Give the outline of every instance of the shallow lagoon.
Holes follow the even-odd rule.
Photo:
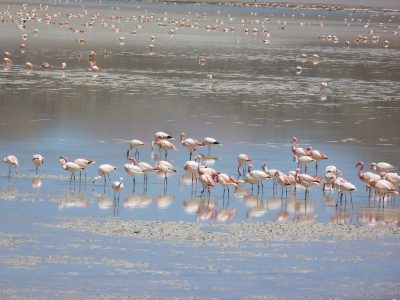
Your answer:
[[[235,209],[236,214],[230,223],[284,220],[298,221],[398,226],[399,208],[396,202],[381,204],[368,200],[368,194],[357,176],[356,161],[388,161],[398,167],[399,139],[399,37],[392,32],[398,30],[399,14],[365,13],[352,15],[348,12],[304,11],[251,7],[243,8],[206,5],[141,3],[111,8],[107,5],[87,6],[87,16],[67,18],[67,11],[78,16],[84,12],[80,5],[49,4],[49,11],[39,14],[61,12],[53,25],[27,21],[25,29],[18,29],[13,22],[0,23],[1,47],[13,53],[13,65],[0,68],[2,119],[0,123],[0,146],[3,157],[12,153],[20,159],[19,176],[8,179],[5,165],[0,180],[3,234],[33,236],[32,240],[18,245],[2,244],[2,261],[13,278],[20,278],[23,270],[18,267],[18,258],[28,256],[35,261],[31,273],[40,278],[63,277],[88,280],[88,286],[94,286],[94,271],[83,272],[87,265],[94,266],[102,256],[98,252],[89,264],[77,261],[70,273],[64,273],[63,263],[49,263],[53,248],[65,247],[63,240],[99,239],[99,244],[132,243],[132,239],[103,237],[69,230],[51,229],[40,224],[55,226],[72,217],[116,218],[120,220],[158,220],[199,222],[203,225],[215,225],[216,220],[205,220],[190,209],[185,210],[185,204],[214,205],[214,210]],[[290,149],[290,137],[297,136],[302,147],[310,144],[328,154],[329,160],[320,164],[318,174],[322,176],[325,165],[334,164],[342,170],[343,176],[359,188],[353,195],[353,205],[335,207],[336,194],[323,194],[321,189],[313,189],[308,200],[304,201],[304,190],[280,199],[280,190],[274,194],[271,182],[267,182],[262,193],[245,186],[246,196],[223,197],[220,186],[211,192],[211,199],[199,199],[200,190],[181,180],[182,166],[189,156],[177,140],[181,131],[199,139],[212,135],[224,144],[211,151],[216,159],[212,166],[220,171],[236,175],[236,155],[243,152],[251,155],[256,169],[264,162],[271,168],[287,171],[295,168]],[[206,282],[207,272],[202,271],[195,281],[185,278],[194,276],[192,272],[167,273],[166,281],[150,276],[161,287],[146,286],[146,293],[132,287],[124,290],[102,286],[100,278],[109,273],[123,283],[132,277],[109,271],[111,264],[103,262],[97,285],[99,296],[119,293],[123,295],[228,297],[234,296],[267,295],[289,298],[310,284],[305,271],[293,293],[265,290],[258,280],[235,279],[234,284],[244,282],[253,286],[256,292],[242,292],[213,286],[215,294],[200,288],[193,293],[194,281]],[[133,194],[131,179],[123,172],[128,141],[135,137],[149,142],[141,153],[140,159],[151,162],[150,144],[154,131],[166,131],[175,137],[179,150],[168,155],[178,170],[169,180],[165,190],[162,178],[151,175],[146,193],[139,177]],[[125,188],[121,195],[118,210],[113,205],[113,194],[110,186],[103,187],[102,183],[71,183],[57,161],[59,156],[93,158],[97,163],[88,169],[89,179],[97,175],[97,165],[108,162],[119,168],[112,178],[125,177]],[[380,281],[388,282],[399,275],[389,265],[398,258],[389,248],[398,249],[398,239],[393,242],[384,241],[386,251]],[[11,294],[21,287],[26,295],[33,291],[33,283],[38,284],[38,294],[47,296],[41,281],[22,280],[20,286],[3,276],[2,290]],[[136,239],[139,251],[148,252],[155,244],[166,251],[183,251],[179,246]],[[40,168],[41,186],[35,176],[31,156],[38,152],[45,156],[45,164]],[[368,29],[380,36],[378,43],[367,42],[356,45],[353,39],[360,34],[368,36]],[[96,60],[102,72],[88,72],[88,52],[93,49],[99,53]],[[63,255],[83,257],[90,246],[79,245],[75,255],[69,246],[63,250]],[[364,241],[339,244],[344,252],[364,248]],[[372,270],[376,267],[364,252],[358,266]],[[326,243],[303,244],[306,257],[314,247],[333,249]],[[92,29],[80,26],[98,11],[100,15]],[[252,274],[266,271],[256,269],[261,260],[255,259],[246,270]],[[194,27],[177,27],[169,21],[183,18]],[[112,251],[105,246],[107,259],[118,259],[122,250]],[[48,288],[60,290],[67,297],[71,286],[61,288],[62,280]],[[337,264],[349,276],[362,273],[349,269],[349,263]],[[132,16],[148,16],[149,20],[138,27]],[[339,43],[317,38],[329,34],[339,36]],[[82,286],[76,290],[79,296],[96,295]],[[322,96],[319,87],[322,81],[329,82],[330,89]],[[39,66],[46,60],[55,67],[44,72]],[[206,244],[207,250],[217,251],[216,260],[223,260],[219,249]],[[316,291],[310,294],[324,298],[332,296],[324,291]],[[156,257],[163,269],[171,268],[160,255]],[[26,60],[36,65],[33,70],[24,70]],[[173,276],[187,281],[184,287],[173,281]],[[350,293],[348,298],[362,294],[362,287]],[[233,274],[244,266],[232,262]],[[258,28],[258,34],[244,32],[245,28]],[[146,52],[146,45],[155,44],[154,53]],[[331,276],[324,266],[324,271],[315,271],[317,275]],[[84,28],[84,33],[73,33],[70,28]],[[216,276],[221,284],[234,280]],[[206,57],[206,65],[199,65],[198,57]],[[21,42],[28,44],[24,52],[18,48]],[[296,75],[295,66],[302,66],[302,74]],[[217,24],[217,30],[206,30],[206,26]],[[61,61],[68,63],[65,71],[60,70]],[[352,41],[352,48],[344,47],[345,40]],[[367,242],[379,247],[380,239]],[[381,290],[369,287],[368,295]],[[270,31],[270,36],[261,32],[262,26]],[[21,41],[23,32],[28,34],[28,41]],[[112,22],[110,15],[124,16]],[[391,42],[387,49],[382,46],[384,40]],[[311,54],[319,54],[320,60],[311,59]],[[169,285],[173,286],[171,294],[165,293]],[[280,29],[281,22],[288,22],[284,30]],[[361,282],[371,279],[366,272]],[[207,74],[212,74],[213,82],[207,81]],[[112,24],[122,32],[112,32]],[[141,261],[147,262],[152,258],[143,256]],[[246,245],[254,255],[255,247]],[[224,32],[222,28],[231,28],[235,31]],[[393,283],[394,294],[400,289]],[[167,34],[170,29],[176,30],[174,35]],[[103,49],[107,49],[108,56],[102,56]],[[11,6],[12,13],[21,7]],[[285,259],[283,265],[287,267],[291,264]],[[202,250],[194,250],[195,258]],[[122,45],[119,36],[126,37]],[[70,22],[61,26],[58,21]],[[369,28],[363,28],[369,19]]]

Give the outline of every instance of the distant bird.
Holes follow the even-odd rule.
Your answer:
[[[282,188],[281,197],[282,199],[283,193],[283,188],[285,188],[286,190],[286,195],[287,197],[287,187],[292,185],[291,177],[284,174],[282,174],[278,171],[276,171],[275,175],[274,173],[274,178],[278,185],[279,184]]]
[[[144,177],[144,182],[145,188],[147,187],[148,177],[148,173],[150,173],[156,170],[155,167],[146,162],[140,161],[140,162],[136,159],[132,159],[133,163],[138,166],[142,170]]]
[[[328,83],[324,82],[323,81],[320,85],[320,92],[324,92],[329,88]]]
[[[33,64],[29,62],[26,62],[25,65],[25,69],[33,69]]]
[[[73,178],[74,182],[76,181],[75,173],[81,170],[81,167],[77,164],[74,162],[70,162],[66,156],[60,156],[60,160],[59,161],[61,164],[64,170],[71,173],[70,179],[70,183],[71,183]]]
[[[209,155],[211,151],[211,147],[212,147],[216,145],[223,145],[215,139],[211,137],[205,137],[203,140],[203,144],[208,147],[208,153]]]
[[[47,70],[51,69],[51,65],[47,62],[45,62],[41,64],[42,69]]]
[[[17,176],[17,167],[19,166],[19,162],[16,156],[12,155],[10,155],[8,156],[3,158],[3,162],[9,166],[9,172],[8,177],[11,177],[11,168],[13,168],[15,169],[15,173]]]
[[[184,163],[183,168],[187,173],[191,175],[192,182],[192,186],[194,181],[197,181],[198,173],[198,168],[199,163],[196,161],[189,160]]]
[[[142,141],[137,139],[134,139],[129,142],[129,147],[127,151],[127,158],[129,158],[130,151],[134,149],[135,150],[134,157],[137,159],[139,159],[139,148],[145,145],[146,144]]]
[[[371,168],[371,169],[375,170],[375,171],[380,173],[383,172],[391,172],[396,170],[396,168],[392,165],[386,162],[379,162],[377,163],[373,162],[370,164]]]
[[[204,146],[204,144],[195,139],[191,138],[187,138],[185,133],[181,132],[183,133],[180,133],[181,140],[180,140],[182,145],[189,151],[189,160],[193,159],[192,158],[193,152],[196,151],[196,147],[200,147]]]
[[[246,169],[245,169],[248,164],[252,161],[250,156],[242,153],[237,156],[238,164],[238,168],[237,168],[239,176],[243,175],[242,174],[240,171],[241,167],[242,168],[242,172],[245,173]]]
[[[62,62],[61,65],[61,70],[65,70],[67,65],[65,62]]]
[[[117,168],[109,164],[103,164],[99,166],[98,169],[99,176],[94,177],[93,179],[93,183],[102,177],[104,177],[104,183],[105,185],[107,180],[106,177],[110,178],[109,174],[117,169]]]
[[[118,200],[119,203],[119,200],[120,194],[124,187],[123,183],[123,179],[124,178],[120,177],[119,181],[114,181],[112,184],[112,189],[114,192],[114,200]]]
[[[34,154],[32,157],[32,161],[35,166],[36,166],[35,173],[38,173],[38,169],[41,164],[43,164],[44,160],[44,157],[40,154]]]
[[[250,164],[248,166],[248,173],[245,175],[244,180],[244,181],[250,183],[252,186],[252,190],[254,184],[257,184],[258,190],[261,183],[262,190],[263,192],[263,181],[271,178],[264,170],[253,170],[253,166],[254,165]]]

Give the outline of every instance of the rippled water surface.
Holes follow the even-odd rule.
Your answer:
[[[121,3],[120,7],[107,4],[69,5],[50,3],[47,11],[37,6],[38,20],[19,21],[15,14],[22,6],[9,6],[10,17],[3,12],[0,27],[1,50],[13,52],[11,65],[2,65],[0,69],[0,155],[15,154],[19,159],[18,175],[9,178],[7,165],[1,166],[0,187],[1,223],[23,233],[32,223],[43,222],[54,223],[61,217],[80,216],[100,216],[124,219],[217,222],[212,216],[227,208],[235,212],[228,222],[289,221],[398,226],[400,215],[398,201],[380,202],[371,198],[357,175],[356,161],[387,161],[399,168],[400,124],[400,66],[399,13],[326,11],[184,4]],[[237,177],[237,154],[249,153],[257,170],[264,162],[271,168],[286,172],[296,168],[290,148],[291,136],[297,136],[301,147],[309,145],[326,153],[329,159],[320,163],[317,173],[313,164],[308,172],[323,177],[326,165],[336,165],[347,179],[356,185],[358,190],[336,207],[337,193],[322,192],[322,187],[313,188],[305,201],[304,189],[281,194],[281,188],[273,192],[272,181],[265,182],[263,191],[246,184],[224,196],[219,184],[211,192],[211,197],[200,197],[200,184],[194,187],[182,168],[190,153],[179,144],[180,131],[200,140],[211,135],[223,144],[214,148],[207,162],[217,170]],[[167,155],[178,171],[169,178],[166,187],[162,177],[151,174],[146,190],[142,177],[137,177],[135,189],[123,169],[129,139],[141,139],[148,144],[140,150],[140,159],[154,164],[150,147],[155,131],[164,131],[174,136],[178,150]],[[87,169],[88,180],[72,183],[58,161],[60,155],[93,158],[97,163]],[[114,195],[110,185],[103,186],[102,180],[91,184],[101,163],[113,164],[119,169],[111,175],[111,181],[124,177],[125,188],[121,193],[118,207],[114,207]],[[31,159],[33,153],[41,153],[46,160],[36,176]],[[95,49],[99,72],[89,71],[88,52]],[[330,89],[320,92],[320,82],[327,82]],[[39,66],[46,61],[53,67],[45,71]],[[32,71],[25,68],[27,60],[34,65]],[[337,43],[327,39],[329,35],[338,37]],[[199,148],[198,152],[207,156],[207,148]],[[63,61],[67,64],[66,70],[59,69]],[[154,44],[154,52],[147,49],[148,44]],[[301,74],[296,74],[296,66],[303,68]],[[367,39],[357,43],[358,35]],[[94,26],[83,26],[92,20]],[[47,25],[46,14],[52,17]],[[7,4],[0,4],[4,12]],[[206,61],[199,65],[199,58]]]

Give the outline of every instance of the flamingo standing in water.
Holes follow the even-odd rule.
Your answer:
[[[34,154],[32,157],[32,161],[33,163],[36,167],[35,171],[36,175],[38,173],[38,169],[41,164],[43,164],[44,160],[44,157],[40,154]]]
[[[187,160],[183,166],[183,168],[187,173],[191,174],[192,184],[192,186],[195,179],[197,184],[198,171],[197,173],[199,163],[196,161],[189,160],[188,162]]]
[[[384,200],[385,196],[389,194],[398,195],[399,193],[399,189],[394,186],[391,182],[385,179],[385,172],[380,173],[380,179],[376,181],[370,180],[369,184],[375,191],[379,196],[379,200]]]
[[[127,163],[124,165],[124,169],[126,173],[130,176],[132,176],[133,180],[133,190],[135,190],[135,178],[136,176],[144,174],[144,173],[141,168],[132,161],[131,163]]]
[[[311,146],[308,146],[306,150],[311,158],[315,160],[316,164],[316,172],[318,169],[318,161],[324,160],[329,158],[324,153],[318,150],[314,150]]]
[[[155,154],[155,160],[157,161],[155,166],[154,169],[159,171],[159,172],[164,174],[164,188],[166,188],[167,182],[167,178],[168,174],[174,173],[178,172],[177,171],[173,165],[169,162],[165,160],[157,160],[157,156]]]
[[[135,149],[134,157],[137,159],[139,159],[139,148],[145,145],[146,144],[142,141],[137,139],[134,139],[129,142],[129,147],[127,151],[127,157],[129,160],[129,155],[131,150]]]
[[[371,181],[375,182],[379,180],[380,178],[381,177],[377,174],[370,172],[363,172],[364,164],[364,162],[362,161],[358,161],[356,165],[356,167],[359,167],[359,170],[358,175],[361,181],[363,181],[366,185],[366,190],[370,189],[370,193],[371,191],[370,187],[370,183]]]
[[[281,173],[282,172],[276,171],[274,175],[274,179],[278,185],[279,184],[282,188],[281,193],[281,199],[283,196],[283,189],[285,186],[286,192],[286,198],[287,196],[287,187],[292,185],[292,182],[291,177]]]
[[[118,200],[119,203],[119,200],[120,194],[124,187],[123,183],[123,179],[124,178],[120,177],[119,181],[114,181],[112,184],[112,189],[114,192],[114,201]],[[118,198],[117,196],[118,194]]]
[[[173,150],[175,150],[176,152],[177,149],[171,142],[165,139],[159,139],[161,140],[157,141],[158,142],[152,141],[152,151],[154,151],[154,148],[156,144],[159,146],[159,149],[164,151],[164,160],[165,158],[166,160],[168,151]]]
[[[60,160],[59,161],[61,164],[64,170],[65,170],[71,173],[70,179],[70,183],[72,182],[72,178],[73,179],[75,183],[76,178],[75,175],[76,172],[81,170],[81,167],[77,164],[74,162],[69,162],[67,157],[63,156],[60,156]]]
[[[134,159],[128,158],[133,161],[132,162],[140,168],[143,173],[144,177],[144,184],[147,189],[148,177],[148,173],[150,173],[156,170],[153,166],[146,162],[140,161],[140,163],[137,159],[133,158]]]
[[[11,177],[11,168],[13,168],[15,169],[15,173],[17,176],[17,167],[19,166],[19,162],[16,156],[12,155],[10,155],[8,156],[3,158],[3,162],[9,166],[9,170],[8,177]]]
[[[339,185],[339,189],[338,189],[340,197],[340,201],[342,202],[343,195],[347,193],[350,193],[351,199],[351,204],[352,202],[352,192],[357,190],[356,186],[350,182],[348,181],[345,182]],[[337,207],[337,202],[336,205]]]
[[[211,147],[212,147],[216,145],[223,145],[215,139],[211,137],[205,137],[203,140],[203,144],[207,146],[208,148],[208,153],[209,155],[211,151]]]
[[[298,141],[297,137],[292,137],[291,142],[291,147],[292,153],[293,153],[295,157],[305,156],[309,156],[309,154],[307,150],[301,147],[297,147],[297,141]],[[295,161],[295,158],[294,159]]]
[[[85,183],[86,181],[87,175],[86,168],[92,164],[96,163],[95,162],[94,160],[86,158],[78,158],[73,161],[81,167],[80,174],[80,178],[81,180],[81,175],[82,169],[85,173]]]
[[[106,177],[110,178],[109,174],[117,169],[117,168],[112,165],[108,164],[103,164],[99,166],[98,169],[99,176],[94,177],[93,179],[93,183],[102,177],[104,177],[104,184],[106,184]]]
[[[174,138],[170,135],[164,132],[163,132],[159,131],[161,132],[156,132],[155,135],[155,139],[154,141],[156,142],[162,139],[172,139]]]
[[[253,165],[249,164],[248,167],[248,172],[245,176],[244,181],[250,183],[252,186],[252,190],[254,184],[257,184],[258,190],[259,192],[259,186],[261,183],[262,191],[263,193],[263,181],[272,177],[263,170],[253,170]]]
[[[199,161],[198,168],[199,180],[203,187],[203,189],[200,195],[200,197],[203,195],[206,190],[207,190],[207,195],[210,196],[210,189],[214,187],[215,186],[213,177],[210,173],[205,170],[208,168],[201,168],[200,165],[201,165]]]
[[[383,172],[391,172],[396,170],[396,168],[392,165],[386,162],[377,162],[379,163],[372,162],[370,165],[372,169],[380,173]]]
[[[298,183],[303,186],[306,190],[305,191],[305,198],[307,198],[307,196],[309,193],[309,188],[310,188],[314,186],[319,186],[320,182],[321,181],[317,178],[304,173],[300,173],[300,169],[298,167],[296,170],[297,175],[296,176],[297,183]]]
[[[195,139],[191,138],[187,138],[185,133],[181,132],[183,133],[180,133],[181,140],[180,140],[182,145],[188,150],[190,154],[189,156],[189,160],[192,160],[192,155],[195,150],[196,152],[196,147],[200,146],[200,147],[204,146],[204,144]]]
[[[228,191],[228,197],[229,199],[229,186],[231,185],[235,187],[235,190],[238,186],[238,184],[239,182],[232,177],[227,174],[223,173],[220,173],[213,177],[214,181],[219,183],[223,188],[223,199],[225,195],[225,189],[227,189]]]
[[[237,156],[238,164],[238,169],[237,167],[239,178],[242,175],[240,171],[241,166],[244,174],[246,170],[245,168],[252,160],[250,156],[242,153]]]

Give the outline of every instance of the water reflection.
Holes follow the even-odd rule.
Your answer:
[[[71,191],[69,192],[68,192],[66,197],[61,200],[58,207],[61,210],[71,208],[87,208],[91,205],[89,201],[84,193]]]
[[[43,180],[40,175],[36,175],[34,176],[33,176],[31,180],[32,188],[38,189],[39,188],[43,185]]]

